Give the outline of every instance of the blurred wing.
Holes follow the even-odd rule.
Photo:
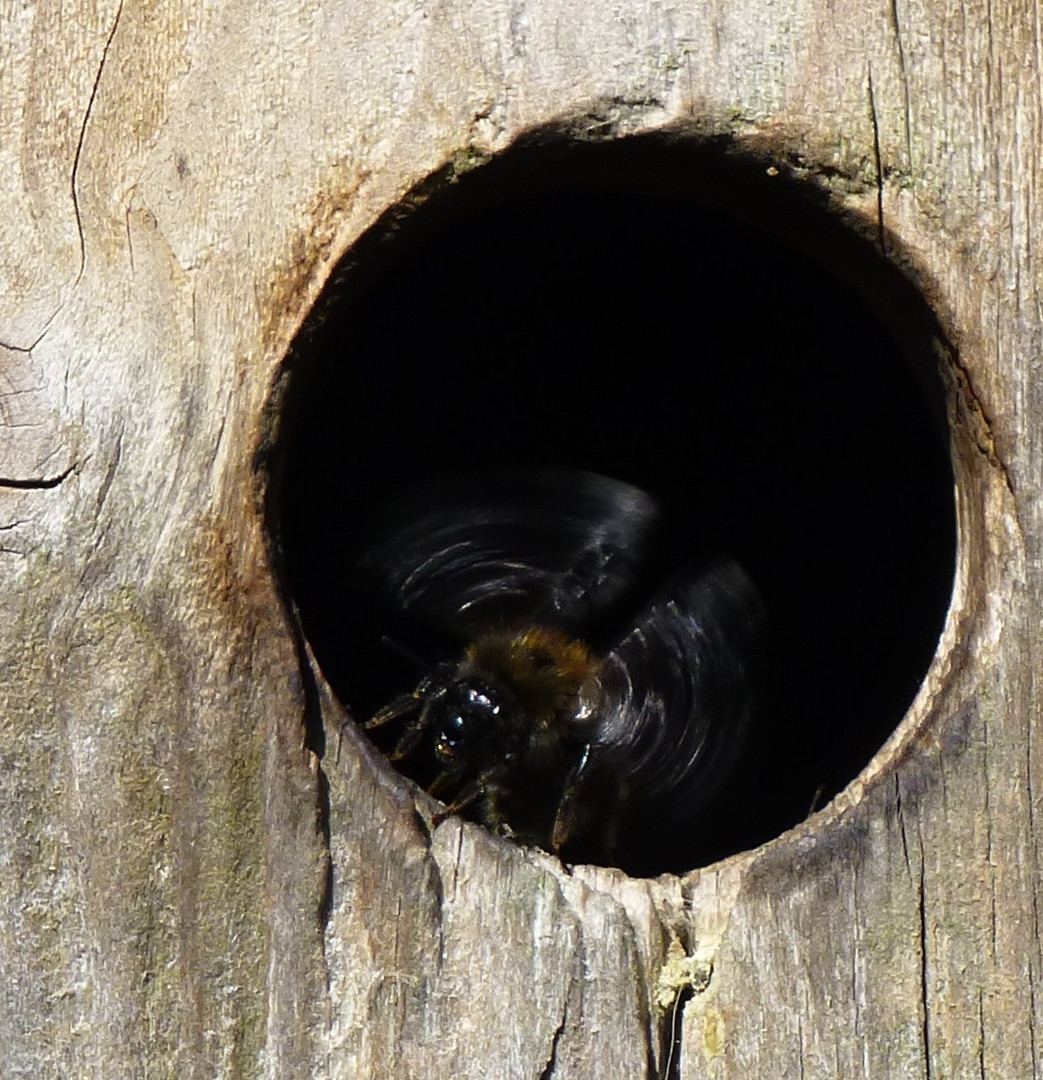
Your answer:
[[[737,562],[722,559],[682,573],[642,612],[631,630],[605,658],[604,677],[608,702],[594,748],[601,768],[612,770],[625,793],[627,805],[647,813],[650,807],[667,819],[686,820],[712,797],[737,761],[750,716],[758,657],[761,650],[764,620],[763,605],[755,586]]]
[[[495,477],[473,476],[441,481],[398,502],[380,525],[361,567],[380,587],[392,608],[466,641],[494,624],[531,621],[579,632],[591,621],[602,617],[627,597],[635,582],[658,515],[652,499],[634,487],[593,474],[563,470],[548,470]]]

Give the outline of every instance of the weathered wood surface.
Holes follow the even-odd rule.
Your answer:
[[[0,1076],[7,1077],[631,1077],[656,1074],[665,1006],[688,977],[695,984],[683,1012],[681,1077],[1040,1077],[1039,782],[1041,511],[1040,277],[1043,29],[1036,4],[966,5],[944,0],[683,3],[521,2],[250,5],[183,0],[9,3],[0,23],[0,574]],[[836,209],[876,220],[916,265],[960,358],[949,367],[960,489],[960,581],[938,662],[889,752],[896,767],[874,769],[801,828],[767,848],[681,880],[629,881],[613,871],[564,873],[554,864],[450,820],[428,835],[403,788],[350,731],[321,765],[302,745],[307,686],[266,552],[255,452],[272,435],[271,397],[288,341],[335,259],[396,197],[456,155],[493,153],[536,124],[584,114],[603,137],[693,118],[787,159],[833,190]],[[326,906],[325,782],[329,782],[330,905]],[[331,732],[342,720],[333,702],[319,695]]]

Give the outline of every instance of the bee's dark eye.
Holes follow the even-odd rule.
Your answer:
[[[488,686],[477,680],[461,680],[449,688],[435,707],[434,723],[435,729],[435,752],[442,761],[449,761],[459,756],[463,750],[485,739],[491,733],[501,710],[499,696]]]

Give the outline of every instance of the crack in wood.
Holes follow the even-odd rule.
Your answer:
[[[78,178],[87,129],[98,94],[102,75],[123,12],[123,0],[120,0],[117,11],[103,48],[102,54],[80,128],[70,176],[70,189],[80,248],[80,264],[74,284],[74,288],[80,283],[85,269],[86,255],[86,248],[82,214],[77,195]],[[62,308],[60,304],[55,313]]]
[[[54,476],[48,477],[15,478],[11,477],[0,477],[0,487],[15,490],[47,490],[56,488],[74,472],[84,465],[85,461],[75,462],[62,472]]]
[[[806,1044],[801,1015],[798,1011],[797,1018],[798,1050],[799,1080],[806,1080],[805,1065],[805,1056]]]
[[[82,279],[86,262],[86,245],[82,214],[77,194],[78,178],[87,128],[99,90],[102,73],[106,65],[110,49],[122,16],[124,0],[120,0],[112,25],[108,33],[80,127],[69,180],[71,198],[79,245],[79,265],[72,288],[76,288]],[[20,346],[0,341],[0,346],[15,353],[30,354],[40,344],[48,332],[52,323],[66,304],[63,298],[46,319],[38,335],[28,346]]]
[[[904,45],[898,17],[898,5],[897,0],[891,0],[890,11],[890,18],[897,48],[899,69],[902,88],[904,127],[907,158],[906,167],[911,173],[913,164],[909,83],[906,62]]]
[[[693,987],[689,985],[679,991],[673,1003],[668,1020],[663,1029],[663,1040],[665,1044],[665,1062],[657,1080],[681,1080],[681,1047],[684,1023],[684,1006],[695,994]]]
[[[924,1057],[924,1072],[925,1080],[933,1080],[929,982],[928,933],[925,894],[925,862],[921,845],[920,872],[918,890],[918,903],[920,922],[919,932],[920,938],[920,994],[923,1017],[922,1024],[922,1042]]]
[[[554,1033],[547,1062],[539,1076],[539,1080],[552,1080],[556,1069],[559,1042],[564,1032],[568,1018],[567,995],[566,996],[566,1004],[560,1022]]]
[[[875,103],[871,63],[867,63],[867,86],[869,110],[873,136],[873,149],[876,173],[876,200],[878,220],[877,225],[877,237],[880,250],[883,256],[887,257],[886,238],[884,220],[884,180],[879,125]]]
[[[955,377],[955,386],[951,389],[957,400],[968,406],[968,410],[979,422],[975,425],[972,420],[968,432],[977,449],[985,458],[989,464],[1000,471],[1008,494],[1016,500],[1016,495],[1012,479],[1005,462],[1000,458],[993,433],[993,425],[982,401],[974,387],[970,371],[960,361],[955,349],[947,346],[945,350],[946,358]],[[1021,521],[1015,517],[1019,532],[1023,532]]]
[[[987,1080],[987,1074],[985,1066],[985,1030],[984,1019],[983,990],[979,986],[978,993],[978,1056],[979,1074],[980,1080]]]
[[[907,874],[911,879],[912,873],[907,831],[901,795],[901,786],[898,772],[894,772],[894,777],[896,814],[899,826],[905,866]]]
[[[124,424],[121,419],[119,430],[116,436],[115,449],[105,473],[96,498],[94,515],[96,519],[100,517],[103,506],[106,500],[117,470],[122,459],[124,428]]]

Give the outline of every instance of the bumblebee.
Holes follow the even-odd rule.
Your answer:
[[[498,477],[456,478],[405,499],[395,506],[361,564],[399,624],[422,627],[453,651],[363,724],[370,731],[397,730],[388,757],[416,769],[429,793],[447,804],[437,820],[459,811],[520,842],[539,845],[570,861],[619,862],[650,831],[688,831],[730,773],[741,751],[752,713],[764,618],[762,602],[751,579],[733,558],[716,555],[698,558],[665,578],[658,573],[657,538],[663,517],[651,497],[629,485],[585,472],[546,470]]]

